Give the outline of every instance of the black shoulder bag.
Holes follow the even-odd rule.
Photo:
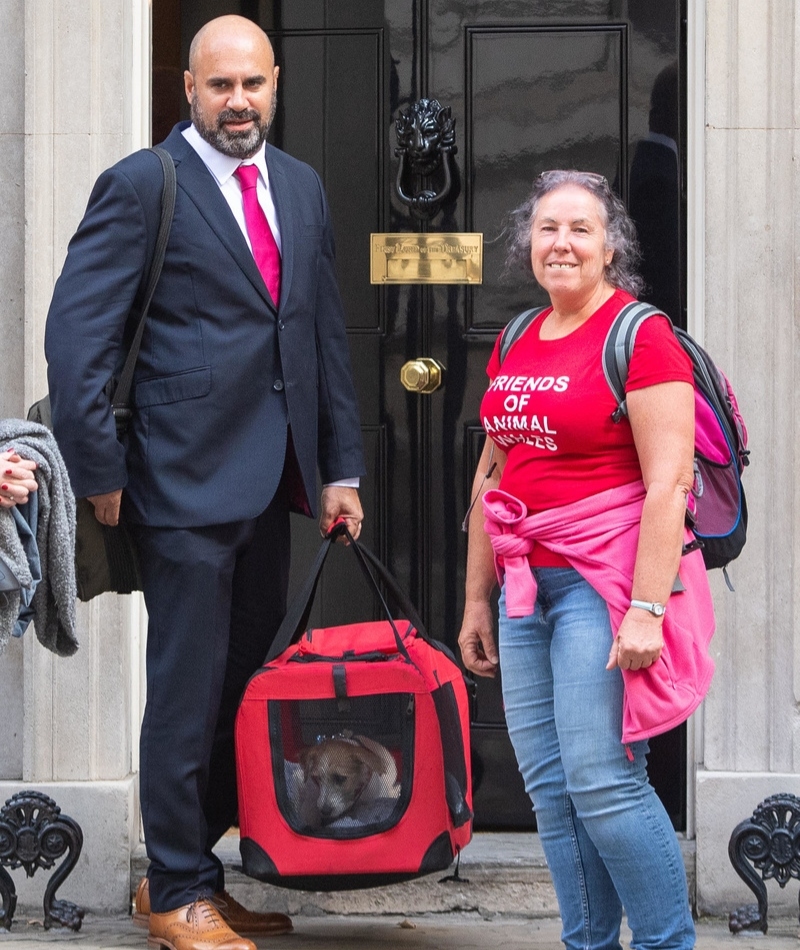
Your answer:
[[[142,588],[142,584],[137,552],[129,530],[122,520],[114,527],[101,524],[96,518],[93,506],[86,498],[76,500],[76,538],[75,569],[78,599],[87,601],[104,592],[129,593]],[[131,418],[130,395],[134,371],[152,298],[161,273],[173,217],[177,186],[175,168],[171,155],[159,146],[152,150],[161,161],[164,177],[159,228],[138,325],[118,381],[112,378],[108,384],[118,436],[124,435]],[[32,405],[27,414],[27,419],[52,428],[50,399],[49,394]]]

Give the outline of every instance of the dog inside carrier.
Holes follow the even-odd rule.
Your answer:
[[[272,749],[272,773],[276,778],[276,796],[280,812],[293,829],[304,835],[343,838],[376,834],[395,824],[407,807],[412,787],[414,734],[414,694],[399,694],[353,697],[343,702],[339,699],[273,701],[269,703],[268,712]]]
[[[351,539],[351,548],[370,565],[403,608],[404,620],[388,619],[327,628],[304,629],[316,580],[327,552],[325,544],[298,605],[292,606],[263,668],[254,675],[244,692],[237,717],[236,740],[242,868],[249,876],[281,886],[317,890],[349,889],[397,882],[447,868],[472,837],[472,815],[468,703],[465,679],[448,648],[427,636],[416,613],[378,559]]]

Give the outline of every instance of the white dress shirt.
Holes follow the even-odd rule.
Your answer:
[[[242,162],[240,159],[223,154],[203,139],[192,124],[181,133],[195,150],[215,179],[233,214],[251,250],[252,248],[245,221],[241,188],[238,178],[234,174],[240,164],[254,164],[260,173],[257,182],[257,197],[275,238],[279,251],[281,251],[281,240],[275,205],[270,190],[268,170],[265,159],[265,146],[263,142],[256,155]]]

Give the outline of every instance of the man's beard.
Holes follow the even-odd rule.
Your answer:
[[[208,122],[195,92],[193,93],[190,112],[193,124],[203,139],[223,154],[239,159],[250,158],[257,152],[266,138],[276,113],[277,103],[277,93],[273,93],[269,115],[265,120],[257,110],[247,109],[238,112],[229,109],[223,110],[216,116],[215,122]],[[246,131],[231,131],[224,127],[224,122],[252,120],[254,125]]]

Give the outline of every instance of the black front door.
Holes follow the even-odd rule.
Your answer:
[[[369,471],[361,489],[366,512],[363,540],[380,555],[416,603],[432,635],[455,647],[463,601],[465,538],[461,526],[483,437],[478,417],[487,361],[498,331],[519,310],[545,302],[537,287],[521,275],[505,275],[503,231],[506,213],[524,200],[534,176],[547,168],[572,167],[604,173],[638,217],[652,297],[683,323],[681,160],[682,153],[682,13],[680,0],[526,0],[384,0],[238,0],[154,0],[154,109],[156,142],[187,105],[180,103],[180,75],[194,31],[210,17],[235,11],[258,22],[272,37],[281,71],[278,112],[271,137],[275,144],[315,167],[324,180],[335,224],[338,265],[360,401]],[[420,220],[398,196],[395,120],[420,98],[436,99],[456,120],[452,183],[439,211],[428,221]],[[483,233],[484,251],[482,284],[370,284],[370,234],[414,231]],[[478,682],[473,711],[476,825],[486,828],[532,827],[533,819],[506,733],[498,682]],[[317,598],[316,615],[328,624],[368,618],[376,609],[349,559],[332,557]],[[677,826],[684,822],[685,757],[681,730],[652,751],[653,777]],[[431,393],[408,391],[401,382],[401,367],[424,356],[444,367],[441,385]],[[313,525],[297,522],[294,573],[301,575],[319,541]],[[666,149],[672,160],[658,164],[647,149]]]

